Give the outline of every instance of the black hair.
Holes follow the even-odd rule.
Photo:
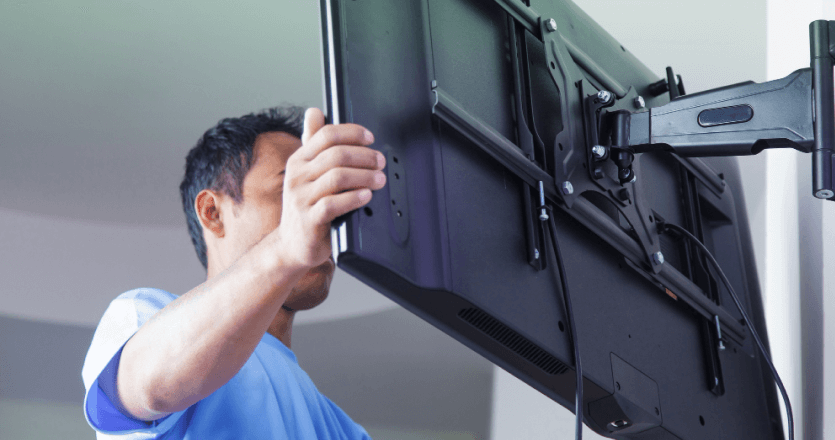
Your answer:
[[[202,190],[207,189],[222,193],[232,198],[237,207],[243,200],[242,187],[244,178],[254,162],[253,151],[254,142],[259,134],[267,132],[283,132],[301,138],[303,130],[305,108],[297,105],[271,108],[239,117],[222,119],[213,127],[206,131],[187,155],[184,176],[180,186],[180,193],[189,233],[199,259],[203,266],[207,269],[207,250],[202,227],[194,207],[196,197]]]

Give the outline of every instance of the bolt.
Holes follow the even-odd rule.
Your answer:
[[[557,24],[555,19],[551,18],[546,21],[546,27],[549,32],[553,32],[557,30]]]
[[[562,185],[562,192],[567,195],[571,195],[574,191],[573,186],[569,181],[565,181]]]
[[[431,83],[431,88],[434,89],[437,87],[437,82],[436,80],[432,80]]]
[[[719,340],[718,348],[721,352],[721,350],[725,350],[726,348],[722,340]]]
[[[626,188],[621,188],[618,192],[617,194],[619,198],[623,201],[625,201],[629,200],[630,194],[629,195],[629,190]]]
[[[535,259],[539,259],[540,258],[540,254],[538,250],[538,249],[535,248],[534,251],[534,257]]]
[[[636,108],[644,108],[645,106],[645,101],[643,97],[641,96],[637,96],[633,101]]]
[[[611,92],[604,90],[602,90],[598,92],[597,97],[600,102],[604,103],[608,103],[612,100],[613,96]]]
[[[656,264],[663,264],[665,260],[664,261],[664,256],[662,252],[661,253],[660,251],[653,254],[653,259]]]
[[[603,178],[604,176],[604,174],[602,168],[598,167],[595,167],[593,173],[593,177],[598,180]]]
[[[634,173],[631,169],[627,168],[619,168],[618,173],[618,179],[622,182],[626,180],[624,179],[629,179],[632,177],[634,177]],[[630,181],[626,181],[627,184]]]
[[[600,145],[596,145],[592,147],[592,152],[595,157],[595,158],[599,160],[604,158],[606,154],[606,148]]]
[[[816,192],[815,195],[818,198],[823,199],[827,199],[833,197],[833,191],[825,189]]]
[[[636,176],[634,172],[632,173],[632,177],[630,181],[628,182],[630,183],[634,183],[636,180]]]
[[[544,187],[542,181],[539,181],[539,192],[540,200],[541,212],[539,217],[541,221],[547,221],[549,218],[545,205]]]

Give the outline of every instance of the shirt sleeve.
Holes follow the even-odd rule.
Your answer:
[[[177,297],[167,292],[156,289],[137,289],[124,293],[113,300],[104,314],[95,332],[82,369],[82,378],[85,386],[84,413],[88,424],[99,433],[113,435],[142,433],[141,438],[153,439],[169,431],[176,423],[185,411],[181,411],[150,422],[135,419],[125,414],[111,400],[108,395],[115,395],[116,374],[122,350],[125,344],[147,320]]]

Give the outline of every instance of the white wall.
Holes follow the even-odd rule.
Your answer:
[[[835,276],[830,275],[835,273],[835,236],[831,229],[835,223],[835,206],[828,205],[823,211],[822,224],[830,229],[824,233],[822,239],[823,247],[822,272],[825,274],[823,278],[823,302],[822,313],[824,318],[822,335],[823,339],[823,383],[809,384],[818,389],[823,396],[821,415],[823,432],[821,438],[835,438]]]
[[[801,185],[798,170],[799,161],[810,161],[809,157],[790,150],[773,150],[764,152],[766,159],[766,257],[764,271],[763,297],[773,362],[782,379],[793,406],[796,439],[813,436],[804,436],[804,425],[810,431],[819,420],[806,420],[804,416],[803,379],[804,348],[812,350],[816,347],[804,347],[801,312],[800,267],[802,256],[817,260],[821,255],[809,255],[800,248],[800,223],[799,210],[801,197],[812,197],[809,190],[806,194],[799,194]],[[822,0],[799,0],[791,2],[767,1],[767,80],[780,79],[798,68],[809,66],[809,23],[822,17]],[[809,330],[818,333],[820,329],[807,329],[807,339]],[[785,418],[785,406],[782,410]]]

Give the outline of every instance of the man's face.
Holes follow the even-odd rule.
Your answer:
[[[223,248],[228,252],[232,253],[230,263],[239,257],[268,234],[278,227],[281,219],[284,172],[288,159],[301,145],[300,139],[283,132],[269,132],[258,135],[253,148],[255,161],[244,179],[242,188],[243,200],[237,207],[229,197],[222,198],[221,207],[224,214],[224,231],[229,244]],[[314,307],[326,299],[335,268],[334,262],[330,259],[321,265],[310,270],[294,288],[284,305],[293,310],[306,310]]]

